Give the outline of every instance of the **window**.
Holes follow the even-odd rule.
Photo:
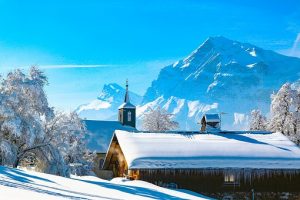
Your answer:
[[[227,185],[238,185],[239,183],[239,181],[237,177],[232,174],[225,174],[224,177],[224,184]]]
[[[99,168],[101,171],[104,163],[104,159],[100,159],[99,162]]]
[[[131,112],[129,110],[128,115],[128,120],[130,123],[131,119]]]
[[[225,183],[234,183],[234,176],[232,175],[225,175],[224,180]]]

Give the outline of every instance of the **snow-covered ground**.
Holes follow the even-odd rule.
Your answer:
[[[0,166],[0,199],[19,200],[30,200],[75,199],[97,199],[120,200],[151,199],[206,199],[210,199],[199,194],[190,191],[182,190],[173,190],[164,188],[142,181],[129,181],[121,178],[117,178],[110,181],[103,180],[96,177],[90,176],[81,177],[75,176],[68,178],[41,173],[16,169]]]

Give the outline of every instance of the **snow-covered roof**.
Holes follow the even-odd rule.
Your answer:
[[[206,114],[204,115],[206,122],[220,122],[220,119],[219,114]]]
[[[88,149],[92,151],[96,151],[102,153],[106,153],[112,137],[115,130],[122,130],[135,131],[136,129],[132,127],[127,126],[123,126],[119,121],[108,121],[88,120],[82,120],[85,122],[87,129],[89,133],[86,137],[87,141],[87,145]]]
[[[118,108],[118,109],[125,108],[129,108],[133,109],[136,108],[134,105],[129,102],[125,102],[121,104]]]
[[[191,134],[159,133],[135,133],[126,131],[116,130],[115,134],[130,169],[185,169],[208,168],[244,168],[267,169],[300,169],[300,148],[298,147],[286,137],[280,133],[249,133],[245,132],[229,133]]]

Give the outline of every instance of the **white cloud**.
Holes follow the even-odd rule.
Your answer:
[[[112,65],[101,64],[97,65],[44,65],[38,66],[39,68],[44,69],[58,69],[73,68],[97,68],[108,67],[121,66],[119,65]]]
[[[178,60],[179,59],[166,59],[164,60],[160,60],[144,61],[136,62],[128,64],[96,64],[86,65],[82,64],[82,65],[73,64],[53,65],[38,65],[39,68],[44,69],[57,69],[76,68],[94,68],[113,67],[135,67],[136,69],[141,68],[161,68],[171,64]]]
[[[291,54],[294,55],[298,55],[299,54],[300,56],[299,52],[300,54],[300,34],[299,32],[294,42],[293,46],[291,50]]]
[[[300,58],[300,33],[298,33],[296,38],[293,43],[293,46],[291,48],[287,49],[279,50],[278,52],[285,55],[289,56],[298,57]]]

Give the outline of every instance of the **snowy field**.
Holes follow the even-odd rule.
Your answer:
[[[208,198],[193,192],[184,190],[181,191],[162,188],[143,181],[130,181],[119,178],[114,179],[110,181],[103,180],[96,177],[90,176],[81,177],[75,176],[68,178],[18,169],[14,169],[0,166],[0,199],[19,200],[19,199],[26,200],[74,199],[97,199],[120,200],[151,199],[170,199],[174,200],[181,199],[210,199]]]

